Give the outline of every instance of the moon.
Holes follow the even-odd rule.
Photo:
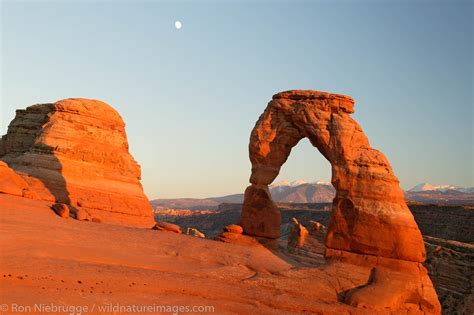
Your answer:
[[[182,25],[183,24],[179,21],[175,21],[175,27],[177,30],[181,29]]]

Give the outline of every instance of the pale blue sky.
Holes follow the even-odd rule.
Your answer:
[[[162,1],[101,2],[97,1],[5,1],[1,1],[1,93],[0,134],[4,134],[16,108],[71,97],[97,98],[114,106],[125,120],[132,154],[141,165],[144,189],[150,198],[214,196],[242,192],[248,183],[250,168],[247,145],[251,129],[273,94],[287,89],[314,89],[350,95],[356,100],[354,118],[361,124],[372,145],[386,154],[405,189],[421,182],[474,186],[473,141],[473,1]],[[277,180],[330,178],[330,164],[304,140],[294,150]],[[173,23],[178,19],[182,22],[182,29],[176,30]]]

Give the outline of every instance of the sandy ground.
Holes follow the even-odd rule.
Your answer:
[[[285,257],[280,257],[263,247],[248,247],[148,229],[134,228],[60,218],[49,207],[48,203],[0,194],[0,314],[33,313],[43,306],[44,313],[79,314],[82,308],[82,314],[179,314],[290,314],[294,313],[321,314],[357,314],[362,312],[338,301],[338,294],[346,284],[341,283],[342,279],[351,279],[351,287],[363,284],[368,278],[369,271],[359,267],[351,266],[346,268],[336,265],[314,268],[303,267]],[[64,312],[65,306],[74,307],[76,312]],[[212,307],[204,311],[203,306]],[[350,273],[350,277],[343,276]]]

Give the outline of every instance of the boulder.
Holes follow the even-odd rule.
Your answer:
[[[201,232],[195,228],[190,227],[188,228],[187,229],[186,234],[189,235],[200,238],[206,238],[205,234]]]
[[[263,246],[259,241],[252,237],[245,235],[237,233],[229,232],[222,232],[222,233],[218,235],[215,239],[215,240],[227,243],[229,243],[247,246]]]
[[[182,234],[181,228],[178,225],[166,222],[164,222],[160,221],[162,222],[157,222],[153,228],[151,229],[162,231],[166,231]]]
[[[224,227],[224,231],[227,232],[239,234],[241,234],[243,233],[243,229],[240,225],[232,224]]]
[[[140,182],[141,174],[140,167],[129,152],[124,122],[118,112],[106,103],[96,100],[75,98],[62,100],[55,103],[33,105],[23,110],[17,110],[15,117],[8,127],[8,131],[0,141],[0,160],[5,162],[31,187],[25,197],[50,201],[84,209],[93,216],[106,223],[146,227],[152,227],[154,222],[152,209],[144,193]],[[0,177],[0,189],[7,190],[11,194],[21,195],[21,182],[20,189],[6,187],[2,180],[5,176]],[[4,163],[0,167],[0,172],[5,172]]]
[[[239,225],[231,224],[224,227],[224,231],[218,235],[214,239],[222,242],[250,246],[262,246],[262,243],[258,240],[256,238],[245,235],[243,235],[243,228]],[[263,238],[263,243],[269,239]]]

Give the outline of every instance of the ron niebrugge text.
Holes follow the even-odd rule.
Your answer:
[[[70,305],[49,303],[49,304],[40,303],[31,305],[25,305],[14,303],[10,305],[2,304],[2,311],[8,311],[11,313],[61,313],[73,315],[78,315],[90,313],[140,313],[168,313],[172,314],[187,313],[210,313],[215,312],[214,306],[205,305],[159,305],[155,304],[149,305],[127,305],[108,303],[110,304],[76,305]]]

